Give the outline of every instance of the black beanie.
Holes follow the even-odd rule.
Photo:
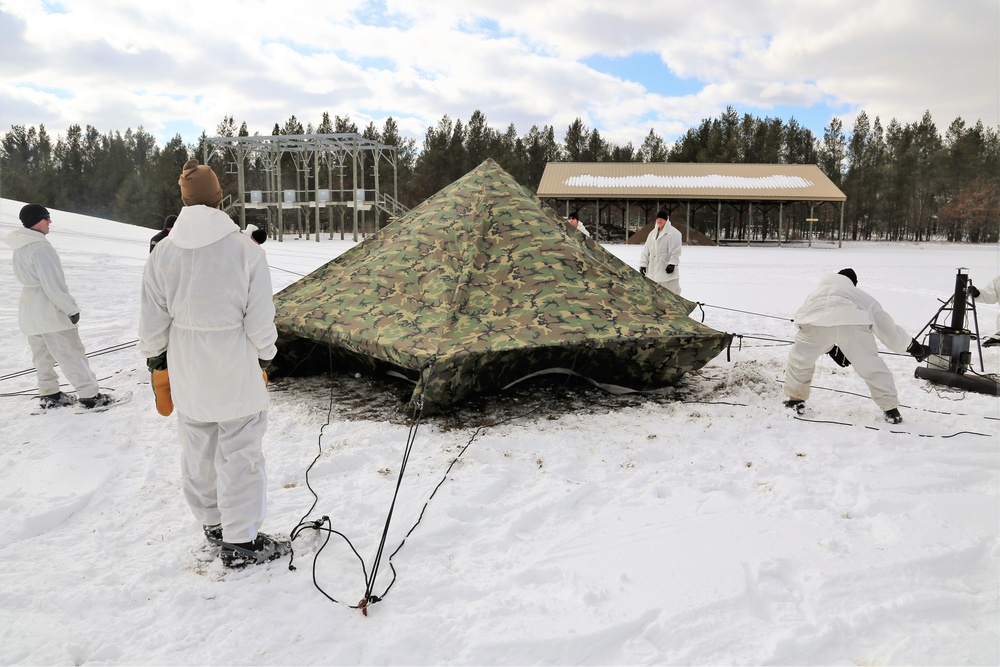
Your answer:
[[[50,216],[49,211],[43,206],[39,204],[26,204],[20,211],[19,218],[24,227],[28,228],[32,227],[40,221]]]
[[[656,219],[663,219],[669,222],[669,214],[667,211],[661,210],[659,211],[658,211],[656,215]]]
[[[577,211],[573,211],[569,213],[568,218],[569,219],[578,219],[578,215]]]
[[[164,220],[164,229],[172,229],[173,225],[177,218],[177,215],[168,215]]]
[[[849,278],[856,287],[858,280],[857,276],[855,272],[852,268],[845,268],[838,272],[839,275],[843,275]]]

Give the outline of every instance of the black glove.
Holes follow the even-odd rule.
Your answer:
[[[157,370],[167,370],[167,353],[165,351],[159,355],[153,357],[147,358],[147,367],[150,372]]]
[[[968,287],[968,291],[971,296],[975,299],[980,297],[980,292],[974,285],[970,284]]]
[[[645,266],[640,266],[639,269],[640,273],[644,276],[646,275],[647,269]]]
[[[848,367],[851,363],[837,346],[835,346],[830,350],[828,351],[828,355],[841,367]]]
[[[666,268],[666,273],[671,275],[674,271],[675,267],[676,266],[672,264],[668,264]]]
[[[76,313],[69,316],[70,319],[72,324],[77,324],[80,318],[80,313]]]
[[[270,369],[273,359],[269,360],[262,359],[258,358],[260,368],[266,371]]]
[[[924,346],[915,339],[912,340],[906,351],[914,357],[918,361],[923,361],[932,354],[932,350],[928,346]]]

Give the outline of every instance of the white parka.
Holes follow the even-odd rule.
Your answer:
[[[647,277],[666,287],[675,293],[680,295],[680,262],[682,243],[682,237],[679,231],[668,220],[661,231],[655,224],[647,237],[640,258],[639,266],[647,268]],[[675,266],[673,273],[666,273],[666,267],[671,264]]]
[[[979,288],[980,295],[976,300],[983,303],[994,304],[1000,302],[1000,274],[991,280],[985,287]],[[1000,331],[1000,315],[997,315],[996,324],[998,331]]]
[[[258,359],[269,360],[275,356],[277,335],[270,273],[264,252],[222,211],[202,205],[183,207],[169,236],[157,244],[147,260],[144,270],[139,328],[139,353],[148,358],[166,351],[173,403],[180,413],[196,421],[217,422],[244,417],[267,409],[268,397]]]
[[[19,329],[26,335],[36,335],[68,330],[78,327],[70,321],[69,316],[80,312],[77,303],[68,290],[60,260],[56,251],[43,233],[23,227],[10,232],[5,240],[13,249],[12,263],[15,276],[23,285],[19,302]]]
[[[897,325],[874,298],[854,285],[849,277],[839,274],[828,274],[821,279],[818,288],[808,296],[793,318],[796,325],[830,326],[862,325],[870,327],[875,336],[893,352],[905,353],[913,338],[903,329]]]

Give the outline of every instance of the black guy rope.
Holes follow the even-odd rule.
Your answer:
[[[306,529],[320,530],[328,533],[326,539],[313,557],[312,576],[314,586],[329,600],[339,604],[343,603],[328,594],[319,584],[316,574],[316,568],[319,555],[326,547],[332,534],[338,535],[346,542],[360,562],[366,583],[365,598],[349,608],[359,609],[367,616],[367,607],[382,600],[395,583],[398,576],[392,561],[421,522],[431,501],[447,479],[455,465],[484,429],[527,417],[544,407],[541,403],[526,411],[479,427],[475,430],[469,440],[452,460],[442,477],[425,502],[417,518],[394,551],[389,556],[387,562],[392,573],[392,579],[380,596],[373,593],[375,581],[382,557],[394,506],[401,486],[403,474],[415,441],[417,429],[422,418],[422,394],[414,408],[414,412],[395,491],[374,563],[370,575],[364,561],[347,536],[333,529],[329,517],[324,515],[320,520],[305,521],[315,508],[319,499],[309,480],[309,473],[322,454],[322,430],[331,423],[334,397],[332,380],[333,374],[333,360],[330,354],[331,391],[326,422],[321,428],[317,443],[319,451],[306,470],[306,485],[315,500],[291,533],[290,539],[294,540]],[[290,555],[289,570],[294,570],[294,551]],[[312,347],[313,351],[331,330],[329,328],[321,340]],[[575,369],[576,361],[575,357],[571,367]]]
[[[884,430],[894,434],[902,434],[927,438],[952,438],[964,434],[985,437],[995,437],[989,434],[970,431],[960,431],[946,435],[913,433],[908,431],[896,430],[889,428],[879,427],[868,425],[861,425],[845,422],[830,420],[822,420],[806,418],[796,415],[795,419],[801,421],[813,423],[858,427],[870,430],[880,431]]]

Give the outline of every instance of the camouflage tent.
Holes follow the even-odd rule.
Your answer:
[[[275,295],[283,370],[320,357],[314,368],[361,366],[369,370],[394,370],[415,382],[410,407],[421,406],[425,414],[437,413],[471,393],[492,393],[528,375],[555,369],[573,371],[596,382],[644,390],[674,385],[686,372],[702,367],[730,343],[731,335],[715,331],[688,317],[694,305],[647,279],[564,222],[494,162],[488,160],[370,238]]]

